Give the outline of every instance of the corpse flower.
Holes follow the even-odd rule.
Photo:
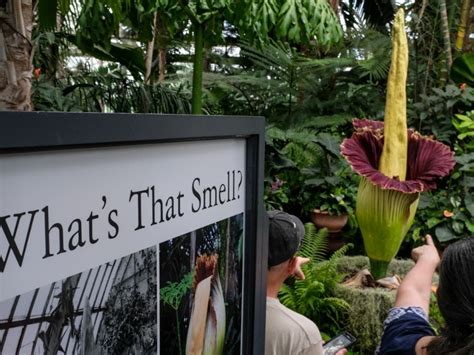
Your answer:
[[[224,296],[218,272],[218,254],[211,255],[201,255],[197,258],[193,283],[194,297],[186,344],[186,354],[193,355],[219,355],[223,354],[226,320]]]
[[[355,172],[361,176],[356,203],[356,215],[361,231],[366,252],[370,259],[371,271],[376,280],[385,277],[388,265],[398,251],[403,240],[413,221],[421,192],[436,188],[436,179],[448,174],[455,165],[453,154],[449,147],[429,137],[425,137],[414,131],[407,129],[406,118],[406,81],[408,62],[408,49],[404,25],[404,11],[399,9],[394,20],[392,60],[388,80],[384,122],[367,120],[357,120],[353,122],[355,132],[350,139],[345,139],[341,146],[341,152]]]

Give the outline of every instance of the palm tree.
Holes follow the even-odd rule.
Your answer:
[[[5,0],[0,2],[0,110],[7,110],[26,111],[31,110],[30,95],[31,97],[31,82],[32,68],[31,59],[32,55],[31,32],[33,20],[32,0]]]
[[[390,0],[343,0],[340,5],[343,16],[347,26],[350,27],[356,22],[355,17],[361,17],[366,23],[379,31],[384,32],[388,32],[388,24],[392,21],[395,12],[394,1]]]

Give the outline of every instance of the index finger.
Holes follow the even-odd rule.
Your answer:
[[[434,243],[431,235],[427,234],[425,237],[426,241],[426,245],[434,246]]]

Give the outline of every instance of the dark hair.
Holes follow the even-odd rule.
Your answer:
[[[429,344],[427,348],[429,354],[444,355],[442,354],[459,355],[470,355],[474,354],[474,237],[467,237],[448,246],[444,252],[439,270],[439,286],[437,292],[437,300],[440,311],[445,321],[445,326],[441,333],[441,336],[434,338]]]

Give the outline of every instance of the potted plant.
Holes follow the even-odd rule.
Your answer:
[[[357,184],[347,166],[341,166],[332,176],[316,177],[309,178],[304,182],[307,189],[307,200],[305,208],[310,215],[312,222],[319,228],[327,228],[330,234],[338,234],[346,224],[348,220],[349,215],[353,213],[353,208]]]

